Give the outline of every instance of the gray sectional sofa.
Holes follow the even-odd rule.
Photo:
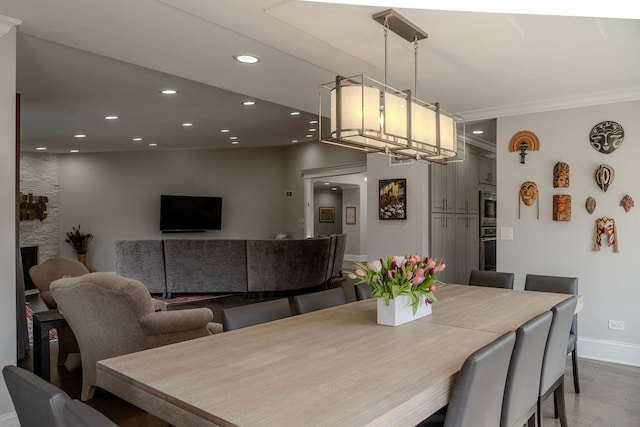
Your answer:
[[[117,274],[140,281],[147,286],[149,292],[169,297],[174,293],[208,293],[231,292],[244,293],[294,290],[318,286],[339,275],[343,262],[346,239],[345,233],[321,238],[292,240],[171,239],[167,240],[121,240],[115,242],[115,265]]]

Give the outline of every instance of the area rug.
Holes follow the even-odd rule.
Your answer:
[[[28,331],[29,344],[33,344],[33,311],[30,306],[26,305],[26,312]],[[58,338],[57,334],[57,330],[54,328],[49,330],[49,340],[57,340]]]
[[[154,299],[160,300],[164,302],[169,305],[173,304],[189,302],[194,302],[212,299],[222,298],[227,297],[234,294],[173,294],[172,298],[166,299],[162,299],[161,296],[153,296]]]

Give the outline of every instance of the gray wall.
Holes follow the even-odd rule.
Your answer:
[[[114,241],[119,239],[198,238],[226,238],[259,239],[272,238],[284,230],[284,149],[230,149],[60,155],[60,247],[62,256],[74,257],[72,250],[64,241],[64,232],[81,223],[82,229],[95,235],[88,256],[88,264],[93,270],[114,271]],[[159,203],[161,194],[208,196],[219,196],[223,198],[222,230],[196,233],[162,234],[159,230]]]
[[[293,191],[294,197],[285,200],[285,225],[287,234],[296,238],[305,238],[304,223],[300,224],[299,220],[305,218],[304,203],[304,181],[301,177],[301,171],[306,170],[341,165],[346,165],[363,162],[367,159],[364,154],[356,150],[343,148],[317,142],[312,142],[287,147],[285,157],[286,170],[285,175],[286,189]]]
[[[342,233],[342,225],[343,221],[342,212],[342,194],[338,192],[330,191],[316,190],[314,193],[314,202],[315,210],[314,221],[315,219],[314,228],[315,236],[325,236],[333,234],[338,234]],[[328,223],[319,221],[319,207],[334,207],[334,222]]]
[[[343,189],[342,198],[342,210],[343,216],[342,220],[343,226],[343,232],[347,234],[347,239],[345,247],[345,255],[361,255],[360,238],[361,213],[360,204],[360,188],[352,188],[350,189]],[[346,207],[356,207],[356,224],[346,224]]]
[[[640,204],[626,213],[618,203],[626,193],[640,202],[639,182],[640,136],[640,102],[630,102],[502,118],[498,120],[497,154],[498,158],[498,237],[503,226],[513,228],[514,240],[497,240],[498,270],[516,273],[515,287],[522,289],[526,273],[568,276],[577,276],[579,280],[579,291],[584,297],[584,311],[579,315],[580,353],[588,356],[640,365],[640,312],[636,306],[640,296],[637,264],[640,253]],[[599,153],[590,146],[588,135],[593,126],[604,120],[615,120],[625,128],[625,139],[618,150],[608,155]],[[620,253],[613,253],[612,247],[602,247],[599,252],[592,251],[595,220],[603,216],[612,217],[616,220]],[[531,130],[540,138],[540,150],[531,152],[526,157],[526,164],[519,164],[519,154],[508,152],[508,143],[513,134],[522,130]],[[535,219],[535,207],[521,207],[521,219],[518,219],[518,193],[520,185],[526,181],[535,181],[539,189],[540,219]],[[572,218],[570,222],[552,221],[552,198],[553,194],[570,194],[572,199]],[[552,187],[552,170],[558,160],[570,164],[570,187],[561,189]],[[600,163],[610,164],[615,170],[615,179],[606,193],[595,184],[594,173]],[[625,321],[626,331],[608,330],[608,319]],[[585,199],[592,195],[598,203],[595,212],[591,215],[585,210]]]

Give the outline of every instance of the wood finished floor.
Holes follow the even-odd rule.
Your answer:
[[[634,367],[584,359],[579,360],[581,391],[579,395],[574,393],[570,359],[568,359],[565,383],[565,395],[569,425],[573,427],[640,427],[640,367]],[[87,403],[102,412],[119,426],[128,427],[167,427],[167,423],[149,414],[103,390],[97,389],[94,398]],[[57,357],[57,341],[51,344],[51,382],[64,390],[73,398],[79,398],[81,389],[82,376],[79,355],[71,355],[65,366],[57,367],[55,361]],[[214,313],[214,320],[219,321],[220,308],[246,304],[276,297],[272,295],[254,299],[246,299],[244,295],[173,306],[169,309],[183,309],[198,306],[210,307]],[[553,418],[553,400],[549,399],[545,402],[543,423],[545,427],[560,426],[559,421]],[[40,298],[31,296],[27,298],[35,312],[45,309]],[[347,280],[338,285],[345,289],[348,300],[355,300],[352,284]],[[32,371],[33,363],[31,352],[19,365]]]

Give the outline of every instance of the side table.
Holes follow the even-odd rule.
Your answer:
[[[58,310],[48,310],[50,311],[36,312],[33,315],[33,331],[34,373],[47,381],[50,381],[50,354],[49,331],[54,328],[59,328],[69,326],[63,315]]]

